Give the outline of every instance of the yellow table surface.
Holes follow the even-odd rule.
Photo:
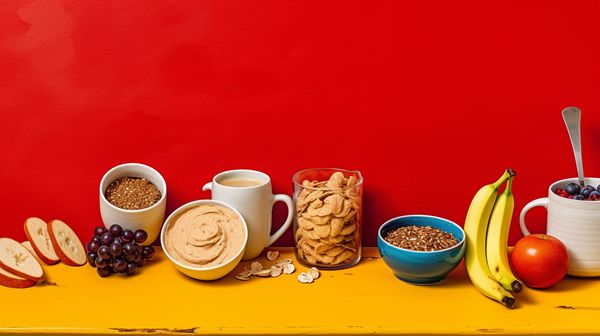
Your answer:
[[[470,283],[463,263],[440,284],[432,286],[412,286],[399,281],[385,265],[376,248],[363,248],[363,257],[359,264],[349,269],[323,272],[321,277],[311,284],[298,283],[297,275],[307,269],[294,261],[296,273],[275,278],[252,277],[249,281],[239,281],[233,277],[252,261],[244,261],[231,273],[218,281],[206,282],[191,279],[176,270],[158,247],[155,257],[134,275],[112,274],[106,278],[100,278],[91,266],[70,267],[61,263],[51,266],[44,265],[45,275],[34,287],[26,289],[11,289],[0,286],[0,334],[43,333],[86,334],[219,334],[267,334],[329,334],[477,335],[600,335],[600,279],[567,277],[550,289],[538,290],[527,288],[516,296],[517,303],[512,310],[483,296]],[[293,248],[269,248],[281,252],[281,257],[293,257]],[[271,266],[264,253],[256,260]]]

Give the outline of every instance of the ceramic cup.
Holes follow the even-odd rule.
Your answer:
[[[555,182],[549,188],[547,197],[534,200],[527,204],[520,213],[520,226],[524,235],[530,235],[525,223],[525,215],[533,207],[542,206],[547,209],[547,234],[554,236],[563,242],[567,248],[569,255],[569,267],[567,274],[576,276],[587,277],[600,276],[600,201],[588,201],[574,200],[558,196],[555,192],[558,188],[565,189],[567,184],[573,182],[578,184],[578,178],[572,178]],[[585,178],[586,185],[599,186],[600,178]]]
[[[248,242],[242,260],[248,260],[253,259],[259,256],[265,247],[269,246],[273,243],[287,230],[291,223],[293,214],[293,204],[290,197],[283,194],[273,195],[271,183],[269,176],[261,172],[250,170],[230,170],[216,175],[211,182],[203,186],[202,191],[212,190],[212,199],[226,203],[232,206],[241,213],[246,222],[248,229]],[[281,228],[272,235],[270,235],[272,224],[272,211],[274,203],[278,201],[286,202],[288,209],[288,216]],[[226,186],[219,183],[224,181],[239,180],[239,179],[250,180],[261,183],[253,186],[239,187]]]
[[[149,235],[144,245],[150,245],[159,236],[165,215],[167,186],[164,179],[156,170],[146,165],[135,163],[128,163],[114,167],[105,174],[101,181],[99,190],[100,206],[100,212],[104,225],[107,229],[114,224],[119,224],[125,229],[134,231],[142,229]],[[127,210],[119,208],[108,202],[104,195],[105,191],[111,183],[122,177],[130,177],[145,178],[158,188],[162,196],[160,200],[152,206],[144,209],[136,210]]]

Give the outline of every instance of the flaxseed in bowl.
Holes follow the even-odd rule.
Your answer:
[[[381,226],[378,233],[377,242],[379,251],[384,261],[398,279],[409,284],[422,285],[436,284],[444,280],[447,275],[458,266],[464,255],[465,249],[465,233],[461,227],[451,221],[439,217],[423,215],[409,215],[395,218],[388,221]]]

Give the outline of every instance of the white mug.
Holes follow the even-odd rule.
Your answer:
[[[248,260],[253,259],[259,256],[265,247],[269,246],[273,243],[287,230],[291,223],[293,215],[293,203],[290,197],[283,194],[273,195],[271,183],[269,176],[261,172],[250,170],[232,170],[217,174],[213,179],[213,181],[203,186],[202,191],[211,190],[213,200],[221,201],[230,205],[240,212],[246,222],[248,229],[248,241],[244,255],[241,260]],[[286,203],[288,207],[288,216],[281,228],[272,235],[270,235],[272,224],[272,211],[274,203],[278,201],[282,201]],[[245,187],[233,187],[220,184],[220,182],[236,179],[254,180],[262,183],[258,185]]]
[[[559,188],[564,189],[570,182],[579,183],[576,177],[555,182],[549,188],[547,197],[534,200],[527,204],[520,213],[520,226],[524,235],[530,234],[525,224],[525,215],[532,207],[541,206],[546,208],[548,213],[547,220],[547,234],[556,237],[564,243],[569,253],[569,266],[567,274],[576,276],[587,277],[600,276],[600,201],[591,201],[573,200],[559,196],[554,192]],[[600,178],[585,178],[585,184],[597,187],[600,182]]]
[[[122,226],[124,230],[129,230],[134,231],[142,229],[149,235],[144,245],[150,245],[158,236],[161,230],[165,215],[167,188],[164,178],[154,169],[146,165],[135,163],[127,163],[115,167],[108,171],[101,180],[99,189],[100,211],[104,225],[107,229],[114,224],[118,224]],[[105,197],[105,191],[111,183],[122,177],[130,177],[145,178],[157,187],[161,193],[162,197],[157,203],[147,208],[138,210],[128,210],[119,208],[110,203]]]

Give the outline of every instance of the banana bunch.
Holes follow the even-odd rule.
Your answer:
[[[514,197],[511,190],[513,177],[517,174],[511,169],[507,169],[500,179],[494,183],[482,187],[474,197],[469,208],[465,222],[464,229],[466,236],[465,264],[469,277],[476,288],[484,295],[503,304],[509,308],[513,307],[515,300],[510,291],[518,293],[523,289],[523,285],[512,273],[508,260],[507,250],[509,229],[514,208]],[[498,195],[498,189],[507,180],[506,189]]]

